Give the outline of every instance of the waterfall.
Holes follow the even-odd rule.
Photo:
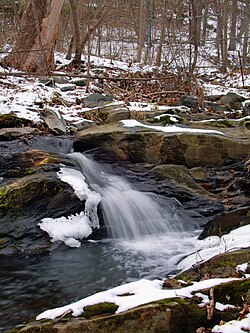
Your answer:
[[[170,232],[183,230],[183,223],[185,218],[181,212],[181,208],[173,200],[151,193],[144,193],[132,188],[132,187],[123,177],[110,174],[110,171],[105,168],[105,166],[91,159],[80,153],[70,153],[69,157],[77,163],[88,184],[91,189],[97,192],[101,195],[101,204],[103,216],[108,235],[112,238],[128,240],[138,240],[147,235],[159,235]]]

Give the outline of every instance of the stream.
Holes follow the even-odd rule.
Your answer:
[[[0,332],[3,332],[27,321],[47,309],[62,306],[90,295],[122,284],[143,278],[152,279],[162,279],[176,272],[178,262],[186,255],[193,251],[195,242],[200,232],[186,221],[191,219],[174,200],[150,193],[145,193],[138,191],[121,176],[111,174],[108,166],[106,167],[79,153],[74,153],[69,155],[78,165],[92,191],[100,194],[102,198],[101,202],[104,222],[107,227],[108,239],[83,241],[80,248],[69,248],[63,244],[47,254],[37,255],[0,256],[1,273],[0,278]],[[89,215],[85,208],[85,213]]]

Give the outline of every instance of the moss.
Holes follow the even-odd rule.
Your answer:
[[[9,114],[0,114],[0,128],[6,128],[21,127],[28,126],[32,124],[33,123],[29,120],[23,118],[19,118],[15,115],[11,113]]]
[[[185,300],[181,298],[176,297],[174,298],[169,298],[157,301],[158,304],[165,305],[170,305],[172,304],[177,303],[181,305],[186,304],[186,301]]]
[[[215,127],[224,128],[230,128],[235,127],[236,123],[231,121],[227,119],[223,119],[225,120],[219,120],[215,122],[209,123]]]
[[[13,184],[7,185],[0,188],[0,199],[1,203],[0,205],[0,209],[5,210],[9,210],[13,209],[16,210],[25,207],[29,206],[32,202],[39,201],[43,196],[48,194],[52,195],[60,192],[61,190],[60,184],[49,183],[46,179],[42,178],[38,178],[31,176],[27,176],[20,181]]]
[[[229,259],[229,260],[226,258],[222,258],[220,261],[220,267],[230,267],[235,268],[237,265],[235,261]]]
[[[165,116],[161,116],[160,119],[156,118],[150,118],[147,120],[148,122],[153,124],[155,123],[159,123],[165,126],[168,125],[173,125],[177,122],[171,120],[171,116],[167,115],[163,115]],[[179,118],[175,118],[178,120],[178,123],[182,123],[183,122],[183,118],[177,117]]]
[[[101,303],[89,306],[85,306],[83,310],[84,310],[83,316],[87,318],[90,318],[94,316],[100,315],[113,314],[117,311],[118,307],[116,304],[112,303],[102,302],[104,303]]]
[[[226,304],[229,303],[235,305],[241,306],[245,299],[249,289],[250,289],[250,279],[244,279],[246,280],[235,281],[217,286],[216,286],[214,290],[215,300],[222,303]]]
[[[16,327],[12,329],[5,332],[6,333],[17,333],[24,327]]]

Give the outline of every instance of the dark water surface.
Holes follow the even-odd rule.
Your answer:
[[[80,249],[72,249],[61,246],[49,254],[42,256],[0,256],[0,332],[3,332],[34,317],[46,309],[62,306],[90,295],[97,292],[111,288],[120,284],[144,278],[162,278],[175,269],[178,260],[193,249],[194,240],[198,234],[193,232],[175,233],[158,236],[153,236],[137,241],[119,243],[115,241],[107,240],[95,242],[91,241],[84,243]]]

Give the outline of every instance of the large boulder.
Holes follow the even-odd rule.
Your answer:
[[[72,162],[65,156],[35,150],[11,155],[3,156],[0,165],[0,174],[1,178],[0,189],[0,252],[5,253],[20,251],[39,251],[44,248],[50,248],[49,238],[39,229],[37,225],[42,218],[49,217],[55,218],[72,214],[78,213],[83,210],[83,203],[78,199],[73,190],[68,184],[61,181],[57,176],[57,172],[60,168],[60,163],[73,167]]]
[[[208,134],[186,133],[172,133],[172,134],[155,131],[145,128],[135,128],[127,129],[114,125],[106,125],[93,128],[78,133],[74,143],[75,150],[82,151],[99,148],[111,152],[121,159],[130,161],[134,163],[143,162],[154,164],[178,164],[187,166],[189,168],[200,166],[214,166],[223,165],[237,161],[241,161],[249,156],[250,146],[250,139],[239,140],[232,137]]]

